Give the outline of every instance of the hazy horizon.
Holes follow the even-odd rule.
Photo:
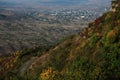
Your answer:
[[[31,0],[0,0],[0,6],[19,6],[17,5],[22,6],[33,7],[37,6],[41,7],[39,6],[54,6],[52,7],[57,6],[62,6],[60,7],[65,6],[77,6],[80,5],[78,6],[83,5],[88,5],[93,4],[94,5],[98,4],[99,5],[103,5],[104,7],[104,4],[107,5],[105,4],[109,5],[111,0],[33,0],[35,1]]]

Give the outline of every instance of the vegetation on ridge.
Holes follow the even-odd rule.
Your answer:
[[[120,4],[119,2],[120,0],[116,0],[118,5],[119,5],[116,10],[116,12],[110,12],[106,13],[102,16],[97,19],[93,22],[89,24],[88,28],[85,28],[82,32],[71,36],[66,39],[54,48],[47,51],[43,54],[38,57],[37,58],[29,67],[24,73],[25,74],[17,78],[12,75],[6,76],[4,80],[50,80],[119,80],[120,78],[120,15],[119,17],[120,11]]]

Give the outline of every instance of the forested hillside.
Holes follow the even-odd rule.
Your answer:
[[[120,80],[120,0],[114,0],[116,1],[112,1],[112,3],[110,11],[104,14],[93,22],[89,23],[88,27],[83,29],[83,31],[77,34],[71,35],[73,36],[68,37],[54,47],[44,49],[40,48],[36,48],[22,52],[18,52],[19,55],[16,61],[15,67],[7,72],[6,71],[1,79],[6,80],[55,80]],[[39,55],[32,55],[34,54],[29,55],[29,53],[37,53],[40,52]],[[25,62],[27,57],[29,59],[31,63],[27,62],[28,63]],[[26,66],[29,63],[29,67],[28,65],[26,69]],[[24,64],[27,64],[23,67]],[[18,65],[22,65],[21,66],[16,66]],[[42,53],[39,51],[43,51]],[[19,62],[24,61],[21,63]]]

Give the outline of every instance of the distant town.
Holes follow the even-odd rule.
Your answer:
[[[79,24],[86,23],[92,21],[98,17],[102,15],[102,13],[103,13],[109,10],[109,8],[105,7],[104,9],[102,8],[98,10],[99,9],[95,10],[97,9],[90,10],[88,9],[89,10],[75,9],[67,9],[53,10],[38,11],[36,11],[29,13],[28,12],[28,16],[32,16],[31,15],[37,20],[41,22],[46,22],[51,24],[55,23],[62,24],[71,24],[69,23],[75,24]]]

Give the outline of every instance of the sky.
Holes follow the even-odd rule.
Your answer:
[[[110,0],[0,0],[0,5],[25,5],[29,6],[42,5],[46,5],[44,6],[50,5],[52,6],[57,5],[62,6],[65,5],[63,6],[73,5],[77,5],[90,4],[103,4],[101,5],[106,4],[110,2]]]
[[[52,4],[57,3],[55,4],[67,3],[65,4],[69,3],[67,4],[72,3],[79,3],[84,2],[89,0],[0,0],[0,2],[14,3],[47,3],[51,4],[52,2]]]

